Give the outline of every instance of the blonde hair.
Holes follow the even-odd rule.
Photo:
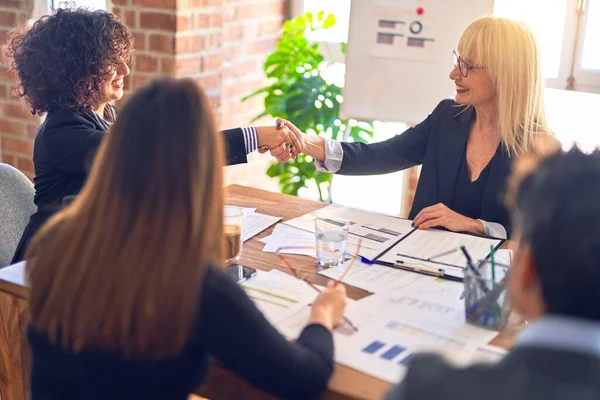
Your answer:
[[[175,355],[186,345],[196,322],[196,311],[203,273],[208,262],[219,264],[224,259],[222,225],[223,215],[222,166],[224,162],[224,146],[215,126],[208,99],[193,80],[161,78],[138,90],[128,101],[100,147],[87,183],[75,201],[45,224],[28,248],[28,278],[31,284],[29,309],[33,327],[66,350],[77,352],[90,349],[117,352],[131,358],[156,359]]]
[[[492,79],[497,101],[497,127],[499,135],[509,154],[518,154],[533,150],[537,134],[551,134],[547,124],[544,105],[544,80],[542,74],[540,49],[535,36],[528,26],[521,21],[500,17],[486,16],[477,19],[467,26],[460,39],[458,46],[461,55],[478,66],[483,66]]]

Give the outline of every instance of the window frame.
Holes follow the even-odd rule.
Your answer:
[[[574,89],[594,93],[600,94],[600,69],[595,71],[585,70],[582,67],[582,61],[584,44],[586,27],[589,22],[587,18],[589,6],[592,0],[570,0],[574,2],[577,9],[581,14],[581,21],[578,33],[576,46],[573,52],[574,56],[573,79],[574,77]],[[573,13],[575,21],[577,13]],[[596,23],[600,23],[600,21],[596,21]]]

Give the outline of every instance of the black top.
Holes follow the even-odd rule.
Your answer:
[[[110,400],[155,399],[184,400],[206,377],[209,365],[209,356],[213,356],[227,368],[260,388],[277,396],[295,399],[314,399],[326,390],[327,383],[333,371],[333,339],[331,333],[322,325],[308,325],[295,343],[289,342],[270,325],[241,288],[220,270],[209,268],[205,277],[200,294],[197,322],[189,343],[181,353],[170,359],[147,361],[127,359],[120,355],[89,351],[73,354],[53,345],[30,326],[27,332],[32,354],[31,385],[32,400],[82,400]]]
[[[365,175],[389,173],[422,164],[420,176],[409,218],[413,219],[423,208],[442,203],[451,208],[455,187],[471,126],[476,116],[474,108],[461,106],[452,100],[443,100],[423,122],[386,141],[371,144],[357,143],[342,143],[343,153],[342,165],[338,173],[349,175]],[[502,224],[510,237],[511,231],[509,214],[504,205],[502,197],[510,172],[511,158],[501,144],[489,164],[489,173],[483,189],[479,219]]]
[[[473,219],[481,219],[481,206],[484,190],[488,179],[490,162],[487,164],[475,181],[471,181],[466,160],[466,152],[463,155],[460,169],[454,189],[451,209],[458,213]]]
[[[19,244],[11,263],[23,261],[27,245],[31,238],[49,217],[58,210],[64,197],[78,194],[85,182],[95,154],[110,125],[91,110],[83,115],[70,110],[59,109],[49,112],[37,131],[34,143],[33,159],[35,171],[34,183],[35,189],[34,203],[38,206],[38,211],[32,215]],[[222,131],[227,151],[227,165],[245,163],[247,159],[243,133],[241,128]],[[116,110],[113,106],[111,110],[116,117]]]

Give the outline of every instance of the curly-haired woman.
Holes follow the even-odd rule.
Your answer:
[[[33,158],[35,169],[35,203],[39,210],[32,216],[16,251],[13,262],[22,261],[28,241],[39,228],[57,209],[64,197],[77,194],[85,182],[92,157],[117,115],[117,109],[109,103],[122,98],[124,77],[128,75],[133,51],[133,39],[130,30],[112,14],[102,11],[91,11],[81,8],[67,7],[56,11],[54,15],[42,17],[31,27],[22,26],[14,30],[4,48],[4,53],[17,77],[19,95],[24,98],[32,113],[47,116],[36,134]],[[276,152],[294,155],[286,143],[299,144],[296,137],[287,130],[264,126],[232,129],[223,132],[227,150],[227,164],[246,163],[246,154],[260,147],[276,148]],[[173,140],[177,140],[177,132],[172,132]]]

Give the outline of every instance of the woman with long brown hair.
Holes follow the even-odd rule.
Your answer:
[[[30,308],[31,322],[28,332],[33,358],[31,379],[32,399],[184,399],[206,376],[210,355],[222,362],[224,366],[268,392],[288,398],[314,398],[324,391],[333,369],[333,346],[331,330],[341,320],[346,300],[343,285],[328,287],[313,303],[310,321],[295,344],[290,343],[273,328],[236,283],[219,268],[223,258],[223,205],[222,168],[224,157],[222,138],[217,134],[207,100],[194,81],[164,78],[153,82],[138,91],[128,102],[100,147],[86,185],[73,203],[52,217],[35,236],[29,248],[27,268],[31,287]]]

